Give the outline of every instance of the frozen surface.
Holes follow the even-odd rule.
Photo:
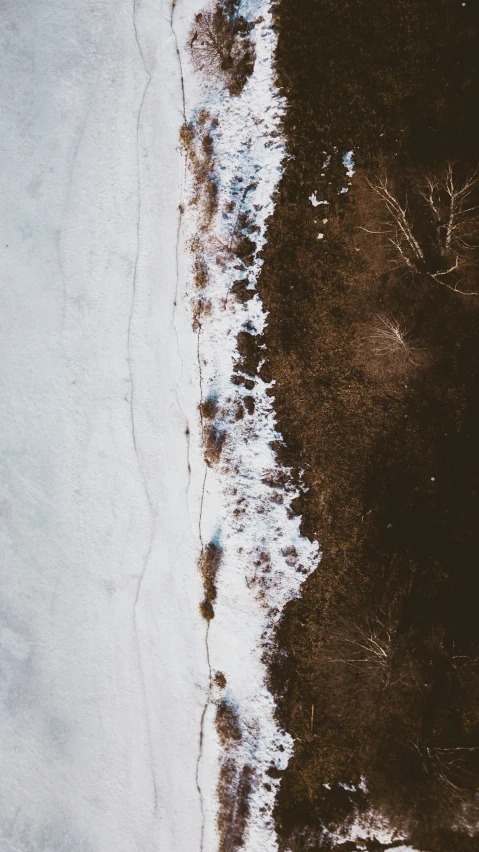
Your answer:
[[[182,277],[177,277],[176,246],[183,168],[176,138],[183,118],[180,70],[170,22],[171,4],[156,0],[114,0],[6,0],[0,4],[1,210],[1,483],[0,506],[2,577],[0,604],[0,849],[10,852],[195,852],[200,848],[202,816],[195,774],[206,671],[204,623],[197,612],[202,590],[197,570],[201,466],[190,447],[193,475],[189,478],[187,422],[197,417],[196,343],[182,297]],[[175,24],[181,45],[198,4],[179,0]]]

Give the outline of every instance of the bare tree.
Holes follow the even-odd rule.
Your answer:
[[[430,746],[418,740],[410,743],[414,750],[420,755],[424,771],[446,787],[454,794],[460,797],[469,795],[475,791],[475,785],[472,780],[473,776],[471,772],[471,762],[477,762],[479,747],[464,747],[460,746],[444,747]]]
[[[367,182],[381,200],[388,214],[385,230],[375,231],[363,228],[368,233],[388,234],[389,241],[394,248],[399,266],[405,266],[415,275],[424,275],[462,295],[479,295],[476,291],[460,289],[461,273],[467,265],[473,253],[479,249],[479,206],[472,203],[479,186],[479,169],[463,179],[458,177],[453,164],[448,163],[440,174],[424,176],[423,185],[416,189],[416,193],[422,200],[426,216],[423,231],[433,233],[432,243],[426,236],[419,236],[406,196],[402,203],[386,175],[375,183]]]

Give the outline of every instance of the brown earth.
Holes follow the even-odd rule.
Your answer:
[[[269,316],[265,339],[268,356],[262,375],[274,381],[275,409],[286,446],[281,459],[302,474],[307,490],[297,502],[305,534],[319,541],[324,556],[318,569],[304,585],[302,598],[289,604],[277,635],[278,652],[271,665],[271,681],[278,703],[281,723],[296,738],[295,755],[281,782],[276,811],[281,850],[328,849],[332,844],[323,830],[345,826],[358,811],[379,810],[423,852],[473,852],[479,842],[466,828],[477,820],[475,793],[479,785],[479,603],[478,570],[479,298],[459,296],[427,277],[399,267],[388,237],[365,232],[383,229],[384,209],[368,182],[387,171],[402,196],[418,187],[423,174],[453,158],[465,174],[479,161],[472,91],[477,94],[477,8],[464,23],[454,3],[345,2],[280,0],[276,8],[279,33],[278,74],[291,103],[285,126],[291,152],[269,226],[264,265],[258,288]],[[351,145],[350,113],[356,113],[359,167],[346,194],[339,191],[347,182],[340,155]],[[406,345],[391,345],[382,347],[388,324],[399,328]],[[473,263],[463,272],[467,288],[472,289],[478,273]],[[313,190],[331,203],[314,208],[308,198]],[[453,138],[448,129],[452,115],[463,133]],[[328,169],[323,167],[326,152],[333,155]],[[418,212],[418,229],[427,229]],[[441,138],[430,147],[433,131]]]

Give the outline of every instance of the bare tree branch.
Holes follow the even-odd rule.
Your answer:
[[[368,180],[369,186],[379,197],[387,211],[394,236],[388,237],[398,259],[398,267],[404,266],[415,276],[424,275],[455,293],[476,297],[479,293],[460,286],[461,273],[466,265],[467,256],[479,249],[479,205],[470,203],[471,197],[479,188],[479,169],[463,179],[458,178],[454,164],[448,162],[442,175],[425,175],[422,187],[416,188],[416,194],[422,199],[435,235],[435,246],[428,246],[428,237],[419,237],[406,199],[404,205],[400,201],[386,175],[375,183]],[[385,235],[391,230],[375,230],[361,227],[367,233]]]

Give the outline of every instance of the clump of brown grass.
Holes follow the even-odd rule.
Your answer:
[[[196,288],[202,290],[207,286],[209,278],[207,262],[202,253],[195,253],[194,258],[194,283]]]
[[[253,787],[254,769],[246,763],[240,770],[233,757],[228,757],[222,764],[218,786],[219,811],[217,821],[220,839],[219,846],[219,852],[234,852],[243,847],[245,831],[250,810],[249,801]]]
[[[225,748],[232,744],[240,742],[242,738],[239,716],[235,708],[224,699],[218,703],[216,710],[215,723],[216,728],[221,744]]]
[[[206,621],[211,621],[214,617],[214,609],[212,604],[209,600],[205,599],[200,604],[200,612],[202,616]]]
[[[200,404],[200,412],[202,417],[209,420],[214,420],[218,412],[218,404],[217,400],[213,397],[209,397]]]
[[[201,209],[201,227],[203,231],[207,230],[218,207],[218,188],[215,170],[214,145],[213,131],[218,125],[218,120],[206,110],[202,109],[198,114],[196,122],[185,122],[180,129],[180,142],[188,158],[193,176],[193,197],[191,203]]]
[[[219,462],[226,439],[227,435],[225,430],[221,428],[215,423],[209,423],[203,427],[203,449],[205,461],[209,467]]]
[[[239,95],[254,69],[255,59],[255,49],[249,35],[254,25],[238,13],[240,0],[217,0],[213,7],[197,14],[190,33],[189,45],[193,63],[197,70],[208,76],[214,75],[225,83],[231,95]]]
[[[212,541],[204,547],[201,555],[199,565],[203,581],[206,600],[212,601],[216,599],[217,592],[215,582],[218,570],[220,566],[222,557],[222,548]]]
[[[192,301],[192,314],[193,318],[192,327],[195,332],[200,329],[204,317],[210,315],[212,308],[211,300],[201,297]]]
[[[221,671],[217,671],[214,676],[214,680],[216,684],[219,688],[224,689],[227,683],[225,675]]]

